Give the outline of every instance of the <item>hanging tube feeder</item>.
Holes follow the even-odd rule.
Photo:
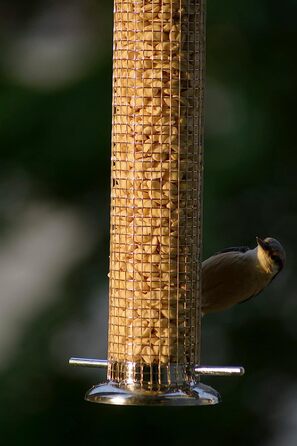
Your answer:
[[[86,395],[86,399],[93,402],[114,404],[183,405],[216,404],[219,400],[219,394],[213,389],[200,383],[200,375],[241,375],[245,371],[240,367],[200,367],[201,318],[200,305],[201,281],[201,245],[203,154],[203,107],[204,89],[205,21],[204,0],[115,0],[114,19],[112,155],[111,178],[111,203],[108,360],[70,358],[70,364],[79,366],[106,367],[108,382],[94,386]]]

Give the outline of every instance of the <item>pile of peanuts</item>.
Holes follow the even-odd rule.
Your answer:
[[[167,364],[171,362],[186,362],[195,356],[196,330],[198,305],[197,298],[199,279],[198,269],[200,226],[198,216],[199,209],[200,177],[199,169],[201,158],[199,136],[195,130],[194,121],[199,115],[199,86],[200,78],[195,77],[199,63],[196,47],[195,20],[200,14],[194,7],[196,1],[164,0],[115,0],[114,55],[113,118],[110,275],[109,359],[115,361],[130,361],[148,364]]]

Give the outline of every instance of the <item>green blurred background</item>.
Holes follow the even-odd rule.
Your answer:
[[[69,356],[106,357],[108,244],[111,106],[112,0],[92,0],[0,0],[0,151],[0,415],[1,445],[79,445],[104,444],[187,444],[269,446],[297,446],[297,301],[295,279],[297,241],[296,134],[297,63],[297,1],[253,0],[248,2],[212,0],[208,2],[204,228],[204,257],[224,247],[244,244],[255,245],[255,235],[279,238],[286,248],[288,257],[286,269],[261,296],[245,305],[239,305],[223,314],[211,315],[203,320],[203,362],[215,365],[243,364],[247,372],[243,378],[209,378],[204,380],[222,393],[223,403],[215,407],[197,408],[146,408],[112,407],[88,404],[82,399],[86,389],[105,378],[99,371],[68,368],[67,363]]]

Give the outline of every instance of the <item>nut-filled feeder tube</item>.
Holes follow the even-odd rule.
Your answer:
[[[205,47],[204,0],[115,0],[114,9],[113,90],[111,213],[109,323],[108,346],[108,384],[96,386],[87,395],[87,399],[96,402],[111,402],[129,404],[208,404],[217,402],[218,396],[214,390],[196,382],[194,366],[200,363],[200,270],[203,160],[202,156],[203,134],[204,52]]]

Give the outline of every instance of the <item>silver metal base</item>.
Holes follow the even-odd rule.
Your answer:
[[[110,381],[105,383],[94,386],[86,393],[85,399],[90,402],[105,404],[120,405],[132,405],[139,406],[143,405],[160,406],[190,406],[213,405],[220,402],[220,396],[218,392],[212,388],[201,383],[196,382],[179,387],[170,387],[162,392],[157,392],[138,390],[126,385],[120,385],[114,381]]]
[[[199,377],[203,375],[218,376],[240,376],[245,373],[244,368],[239,366],[227,367],[207,366],[195,365],[191,367],[183,365],[158,366],[154,364],[148,365],[133,363],[118,363],[106,360],[72,357],[69,361],[70,365],[77,366],[108,369],[108,376],[111,381],[94,386],[85,394],[85,400],[96,403],[118,405],[132,405],[139,406],[143,405],[160,406],[190,406],[213,405],[219,403],[221,399],[219,393],[214,389],[199,382]]]

